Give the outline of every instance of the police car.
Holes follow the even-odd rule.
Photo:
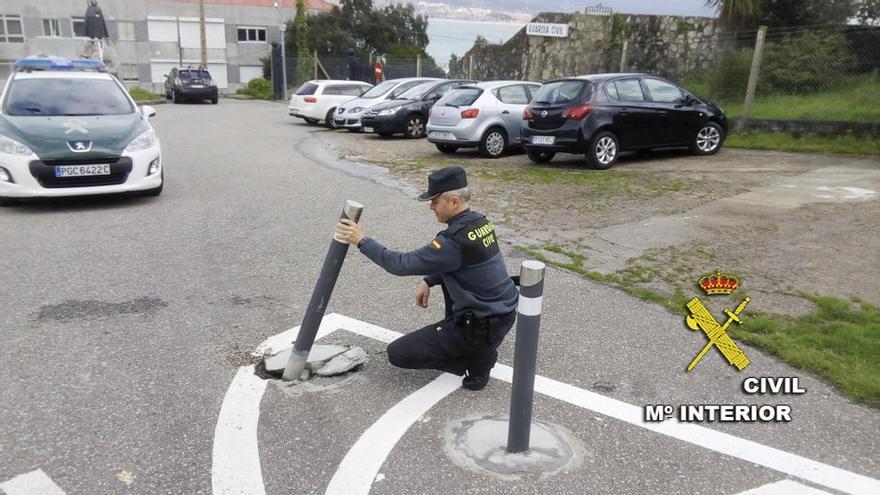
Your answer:
[[[0,97],[0,205],[9,206],[21,198],[70,196],[131,192],[154,196],[161,194],[163,183],[160,142],[148,120],[156,112],[152,107],[144,106],[139,109],[122,84],[105,70],[102,62],[95,60],[69,60],[53,57],[38,56],[17,61]]]

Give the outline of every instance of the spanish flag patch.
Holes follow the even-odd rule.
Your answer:
[[[432,240],[431,244],[434,248],[439,250],[442,246],[440,242],[436,239]]]

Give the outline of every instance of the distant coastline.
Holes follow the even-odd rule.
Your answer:
[[[478,35],[483,37],[490,43],[504,43],[527,24],[528,20],[524,22],[478,21],[470,19],[455,19],[435,17],[429,17],[427,31],[429,42],[426,51],[440,67],[447,68],[450,56],[454,53],[460,57],[471,48]]]

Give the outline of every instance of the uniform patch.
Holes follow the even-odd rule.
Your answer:
[[[441,244],[438,240],[434,239],[435,240],[432,240],[431,244],[434,248],[439,250],[442,246]]]

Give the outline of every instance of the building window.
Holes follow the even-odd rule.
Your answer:
[[[14,60],[6,60],[0,59],[0,81],[5,81],[13,72],[14,64]]]
[[[71,17],[72,29],[75,37],[86,37],[86,25],[84,17]]]
[[[59,20],[57,19],[43,19],[43,34],[46,36],[57,37],[61,36]]]
[[[238,42],[266,42],[266,28],[258,27],[238,27],[237,31],[238,35]]]
[[[117,24],[118,33],[118,37],[119,41],[135,41],[135,26],[133,22],[128,22],[118,21]]]
[[[0,15],[0,42],[17,43],[23,43],[24,41],[21,18],[20,16]]]

